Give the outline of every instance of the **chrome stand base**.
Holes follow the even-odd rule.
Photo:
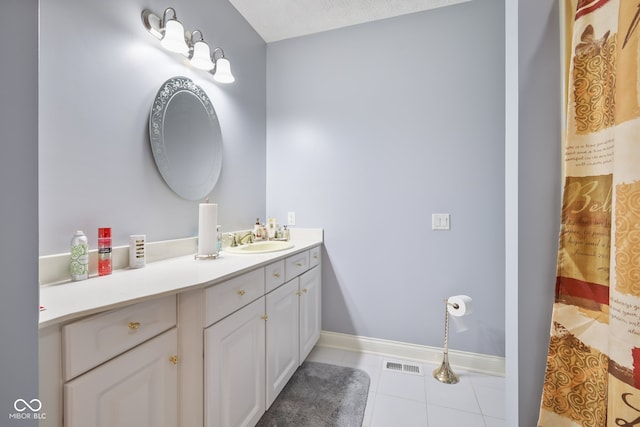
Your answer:
[[[445,384],[455,384],[459,382],[459,376],[454,373],[451,368],[449,364],[448,355],[446,352],[444,355],[444,359],[440,367],[440,368],[434,370],[433,373],[434,378]]]
[[[194,257],[195,260],[207,260],[216,259],[219,257],[219,253],[214,253],[216,254],[195,254]]]

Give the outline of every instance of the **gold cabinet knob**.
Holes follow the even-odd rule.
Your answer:
[[[129,322],[128,326],[130,330],[137,330],[140,326],[141,325],[140,322]]]
[[[265,321],[269,320],[268,319],[268,316],[266,315],[264,315],[260,318]]]
[[[298,291],[297,290],[296,295],[301,296],[302,294],[302,292]]]
[[[179,359],[177,355],[175,355],[170,357],[169,356],[169,360],[172,364],[177,365]]]
[[[237,293],[240,297],[241,296],[245,295],[246,291],[244,290],[238,290]]]
[[[299,267],[302,267],[304,264],[302,262],[298,262],[295,264]]]
[[[307,288],[303,288],[302,291],[303,293],[307,293],[308,291],[308,289]]]
[[[273,274],[273,277],[278,278],[280,277],[280,273],[278,272],[277,272]]]

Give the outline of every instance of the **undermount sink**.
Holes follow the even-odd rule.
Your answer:
[[[239,246],[226,248],[225,251],[232,253],[249,254],[253,254],[273,252],[289,249],[294,247],[294,244],[288,241],[261,241]]]

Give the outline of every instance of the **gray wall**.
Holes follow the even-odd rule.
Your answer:
[[[479,0],[449,7],[269,44],[267,48],[267,214],[285,221],[287,211],[296,211],[298,226],[322,226],[325,231],[325,257],[323,261],[323,330],[442,347],[444,298],[456,294],[468,294],[474,299],[476,310],[470,319],[470,330],[450,337],[452,349],[503,356],[505,347],[504,290],[504,3],[499,0]],[[451,213],[451,231],[431,231],[431,213]]]
[[[560,46],[558,2],[551,0],[540,2],[507,2],[505,26],[507,35],[506,58],[507,67],[506,176],[506,238],[507,264],[505,289],[507,317],[506,424],[522,427],[535,427],[537,423],[544,377],[555,284],[557,248],[560,214],[561,162],[561,105]]]
[[[107,2],[98,0],[47,0],[40,3],[41,35],[40,57],[39,128],[40,255],[68,252],[71,235],[77,229],[83,229],[89,237],[91,247],[96,248],[97,227],[113,227],[114,245],[125,245],[129,234],[146,233],[149,242],[197,235],[198,201],[186,201],[175,195],[163,181],[154,163],[148,140],[148,116],[154,98],[161,84],[172,76],[181,75],[191,78],[206,91],[214,105],[220,121],[224,140],[222,172],[218,184],[209,197],[219,205],[219,222],[228,230],[251,226],[256,216],[265,216],[265,135],[266,129],[265,84],[265,43],[226,0],[175,0],[172,5],[187,30],[200,29],[211,46],[222,46],[231,61],[236,83],[229,85],[216,84],[206,73],[186,67],[181,56],[166,52],[142,25],[141,12],[146,7],[160,15],[167,5],[165,1],[116,0]]]
[[[561,80],[559,20],[558,2],[553,0],[534,2],[519,1],[518,74],[519,95],[518,110],[519,135],[518,214],[518,312],[519,427],[536,426],[544,377],[555,285],[558,238],[561,205],[560,201],[561,179]]]
[[[10,414],[15,414],[14,403],[17,399],[31,400],[38,397],[38,347],[37,342],[38,302],[38,280],[37,257],[38,234],[37,225],[38,203],[37,195],[38,157],[37,109],[38,101],[37,85],[38,65],[38,0],[3,0],[0,9],[0,76],[4,83],[0,100],[0,144],[2,151],[0,158],[0,244],[1,251],[0,268],[2,275],[0,297],[0,417],[2,426],[37,426],[34,420],[9,419]]]

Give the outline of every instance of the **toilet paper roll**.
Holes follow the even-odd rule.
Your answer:
[[[201,203],[199,206],[199,225],[198,248],[198,255],[210,255],[217,254],[217,204],[211,203]]]
[[[468,315],[473,312],[473,307],[472,298],[466,295],[456,295],[448,298],[447,301],[447,309],[450,315],[456,317],[460,317]]]

